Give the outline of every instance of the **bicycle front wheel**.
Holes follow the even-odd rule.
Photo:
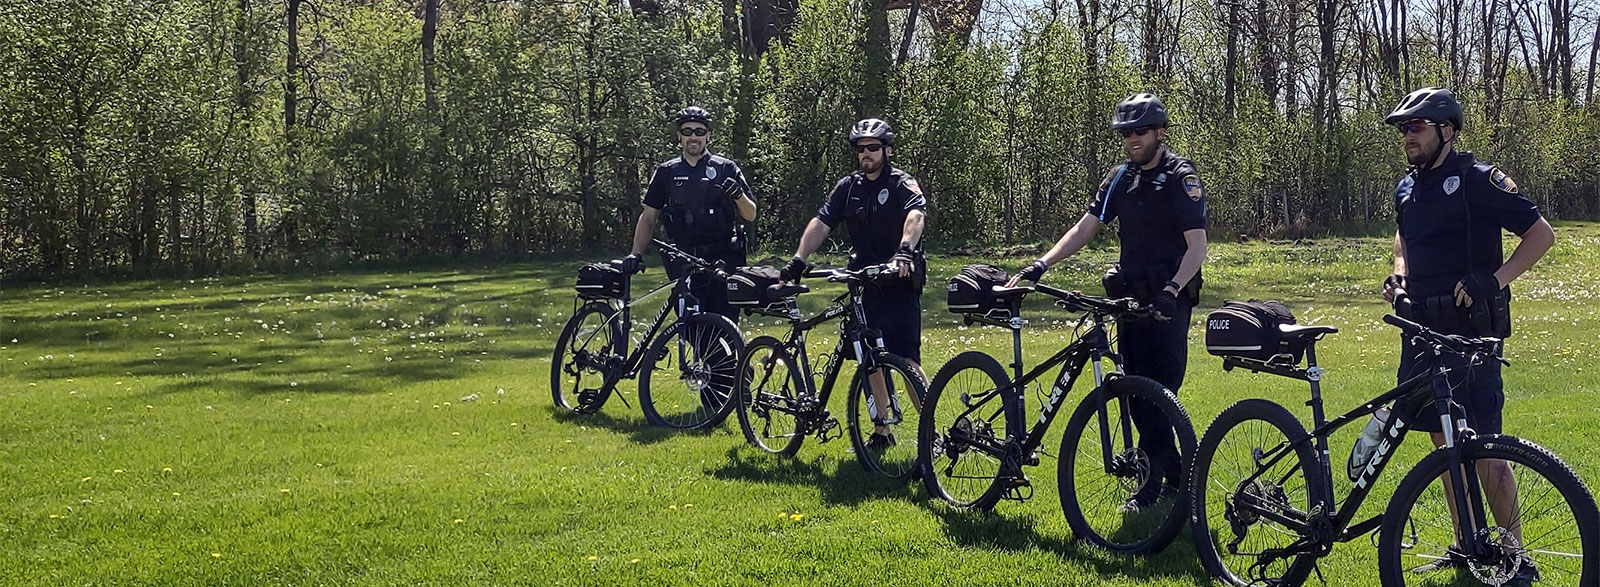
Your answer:
[[[857,368],[847,403],[849,432],[857,459],[866,470],[895,479],[909,479],[918,471],[917,445],[912,440],[921,405],[926,395],[926,385],[918,371],[912,369],[908,360],[890,353],[878,352],[874,359],[876,364],[873,369]]]
[[[1191,528],[1198,557],[1212,575],[1227,584],[1241,587],[1261,584],[1302,585],[1313,568],[1313,555],[1281,556],[1275,554],[1305,536],[1299,530],[1281,523],[1282,518],[1304,523],[1313,515],[1322,515],[1328,475],[1308,440],[1289,445],[1290,439],[1307,439],[1303,425],[1282,407],[1265,399],[1244,400],[1223,411],[1208,428],[1196,451],[1190,484]]]
[[[738,363],[743,344],[740,332],[726,317],[714,314],[693,314],[668,327],[647,351],[639,385],[639,398],[646,419],[654,425],[680,429],[697,429],[714,427],[728,415],[739,372]]]
[[[1179,534],[1187,515],[1186,466],[1195,451],[1196,439],[1190,419],[1178,399],[1158,382],[1145,377],[1116,377],[1086,396],[1074,412],[1063,435],[1058,463],[1059,494],[1064,515],[1074,534],[1110,551],[1125,554],[1151,554],[1162,550]],[[1145,424],[1145,429],[1134,425],[1136,414],[1156,414],[1163,416]]]
[[[1569,467],[1546,449],[1528,441],[1509,436],[1491,435],[1474,437],[1458,446],[1459,453],[1440,448],[1421,460],[1401,482],[1386,508],[1379,543],[1379,568],[1383,585],[1453,585],[1465,573],[1487,584],[1504,584],[1516,579],[1532,579],[1543,585],[1572,585],[1590,587],[1600,585],[1600,515],[1590,491]],[[1477,545],[1478,555],[1468,555],[1457,539],[1456,524],[1445,475],[1454,469],[1479,478],[1481,500],[1467,499],[1469,506],[1481,512],[1486,500],[1490,505],[1485,518],[1490,526],[1467,538]],[[1497,477],[1498,495],[1489,481]]]

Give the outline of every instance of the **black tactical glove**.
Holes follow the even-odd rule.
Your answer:
[[[636,254],[631,254],[621,259],[613,262],[613,266],[624,273],[631,275],[641,272],[644,268],[644,262],[641,256]]]
[[[796,255],[780,272],[780,279],[784,281],[799,282],[804,275],[808,268],[807,263],[801,258]]]
[[[1406,276],[1398,274],[1392,274],[1384,280],[1383,285],[1384,289],[1402,289],[1400,290],[1407,289]]]
[[[731,200],[736,200],[745,194],[744,188],[736,178],[732,177],[723,177],[715,186],[720,192],[727,196]]]
[[[898,269],[907,274],[914,269],[914,251],[909,247],[901,246],[892,257],[891,261]]]
[[[1174,318],[1177,314],[1178,306],[1176,296],[1169,290],[1163,289],[1158,295],[1150,307],[1156,311],[1156,319],[1164,321]]]
[[[1471,273],[1458,283],[1458,288],[1464,291],[1471,300],[1470,305],[1476,305],[1480,303],[1487,304],[1500,291],[1501,287],[1493,273]]]
[[[1042,259],[1038,259],[1028,266],[1019,271],[1016,276],[1020,280],[1024,280],[1034,282],[1038,282],[1050,266]]]

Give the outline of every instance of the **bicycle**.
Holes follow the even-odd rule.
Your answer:
[[[790,458],[797,453],[806,436],[815,436],[820,444],[839,438],[838,421],[827,408],[848,347],[859,364],[849,386],[847,427],[858,462],[869,472],[906,480],[916,471],[915,445],[895,440],[897,428],[905,419],[899,396],[902,391],[910,395],[915,410],[925,393],[926,384],[906,359],[885,350],[880,333],[869,327],[862,305],[863,290],[885,281],[900,279],[892,265],[876,265],[857,270],[815,270],[805,273],[806,278],[822,278],[847,285],[846,292],[836,297],[829,309],[805,319],[797,308],[796,297],[810,288],[799,284],[779,284],[775,303],[748,312],[786,319],[790,329],[786,338],[759,336],[747,344],[738,364],[749,376],[740,382],[737,414],[747,441],[762,450]],[[805,334],[819,325],[840,318],[840,338],[826,359],[820,393],[807,351]],[[873,396],[870,380],[881,376],[889,407],[881,410]],[[888,436],[871,433],[874,426],[889,428]],[[885,438],[875,444],[867,435]]]
[[[933,379],[919,429],[918,445],[925,484],[930,494],[961,508],[990,509],[1002,499],[1022,501],[1032,498],[1032,486],[1022,467],[1039,465],[1038,452],[1067,395],[1087,365],[1092,365],[1093,387],[1071,415],[1061,442],[1057,470],[1062,510],[1074,534],[1108,550],[1129,555],[1158,552],[1171,542],[1184,524],[1185,494],[1178,490],[1151,496],[1168,472],[1178,476],[1169,487],[1180,489],[1188,456],[1194,452],[1195,436],[1187,414],[1175,395],[1153,379],[1123,375],[1121,356],[1113,352],[1107,323],[1117,319],[1153,319],[1153,311],[1131,298],[1106,299],[1039,285],[1009,288],[993,286],[997,308],[984,314],[964,314],[963,322],[1010,328],[1014,347],[1010,376],[996,359],[980,351],[966,351],[945,364]],[[1055,298],[1055,304],[1081,316],[1074,341],[1024,375],[1021,333],[1026,322],[1019,311],[1023,296],[1034,290]],[[1156,471],[1144,447],[1159,438],[1133,422],[1134,410],[1157,409],[1171,425],[1178,462],[1166,471]],[[1032,428],[1025,430],[1025,389],[1058,365],[1062,366]]]
[[[724,269],[659,240],[654,241],[667,257],[686,263],[690,271],[682,278],[668,281],[637,300],[631,298],[631,276],[619,272],[620,286],[603,294],[579,294],[573,314],[559,335],[551,368],[551,388],[556,406],[581,414],[595,413],[611,398],[619,381],[638,377],[640,406],[647,420],[654,425],[682,429],[712,428],[724,420],[732,408],[731,393],[737,375],[734,366],[743,347],[742,333],[728,317],[699,311],[699,301],[690,291],[690,280],[698,278],[727,278]],[[672,291],[633,351],[629,351],[633,307],[668,290]],[[653,385],[655,372],[674,373],[681,387]],[[667,313],[675,310],[677,319],[668,324]]]
[[[1205,432],[1194,462],[1191,524],[1197,551],[1210,574],[1232,585],[1302,585],[1336,543],[1348,542],[1377,530],[1380,579],[1385,586],[1419,584],[1432,578],[1455,584],[1455,573],[1428,573],[1434,567],[1466,568],[1481,583],[1503,585],[1519,572],[1543,576],[1542,584],[1595,587],[1600,567],[1600,515],[1590,492],[1572,470],[1550,451],[1523,439],[1500,435],[1477,435],[1453,413],[1451,373],[1486,360],[1503,361],[1500,340],[1442,334],[1390,314],[1383,319],[1435,358],[1433,367],[1332,421],[1325,420],[1320,384],[1327,371],[1317,365],[1314,343],[1337,329],[1324,326],[1278,326],[1283,337],[1306,350],[1307,368],[1285,354],[1268,359],[1224,356],[1224,369],[1240,368],[1309,382],[1314,429],[1309,433],[1287,409],[1266,399],[1246,399],[1223,411]],[[1383,513],[1355,523],[1355,516],[1417,417],[1431,417],[1430,408],[1438,411],[1446,443],[1416,464],[1400,483]],[[1327,438],[1335,431],[1390,404],[1395,403],[1375,451],[1355,476],[1352,489],[1335,511]],[[1517,466],[1516,488],[1523,504],[1512,528],[1488,524],[1478,461],[1505,460]],[[1453,367],[1440,360],[1449,354],[1466,361]],[[1566,506],[1551,519],[1532,519]],[[1407,560],[1425,563],[1407,570]],[[1456,524],[1453,512],[1467,512]],[[1536,558],[1535,568],[1521,568]]]

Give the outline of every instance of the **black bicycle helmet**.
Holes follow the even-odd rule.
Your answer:
[[[870,118],[859,121],[852,126],[849,135],[849,141],[852,145],[862,138],[875,138],[881,140],[885,146],[893,146],[895,134],[888,122],[875,118]]]
[[[1130,129],[1144,127],[1166,127],[1168,123],[1168,116],[1166,108],[1158,97],[1150,93],[1138,93],[1130,96],[1118,104],[1111,123],[1111,130]]]
[[[1421,119],[1437,123],[1449,123],[1458,131],[1463,128],[1463,110],[1450,89],[1429,87],[1414,91],[1404,97],[1395,108],[1384,120],[1385,124],[1392,125],[1408,120]]]
[[[675,118],[675,124],[680,126],[688,122],[697,122],[710,127],[711,125],[711,119],[710,114],[705,110],[695,105],[691,105],[684,108],[678,112]]]

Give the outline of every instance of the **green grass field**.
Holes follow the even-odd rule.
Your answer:
[[[556,412],[547,386],[551,347],[572,309],[575,260],[485,268],[31,286],[0,291],[0,562],[0,584],[71,585],[910,584],[1207,585],[1186,533],[1166,553],[1146,560],[1108,556],[1070,537],[1057,500],[1053,457],[1031,471],[1037,495],[1029,503],[1002,502],[993,514],[962,513],[927,501],[922,486],[880,482],[859,469],[844,439],[820,445],[808,440],[796,459],[781,462],[745,446],[734,419],[712,433],[669,433],[646,425],[628,383],[600,414],[577,418]],[[1600,296],[1600,225],[1563,225],[1555,250],[1516,286],[1516,336],[1508,346],[1506,430],[1554,449],[1590,483],[1600,482],[1600,342],[1595,306]],[[1342,330],[1319,347],[1330,409],[1339,413],[1393,385],[1399,336],[1379,321],[1389,245],[1384,238],[1212,245],[1202,310],[1238,297],[1283,298],[1306,323],[1333,324]],[[1184,401],[1199,431],[1234,400],[1267,396],[1309,420],[1304,384],[1265,375],[1223,372],[1194,329]],[[944,360],[967,348],[1009,354],[1009,334],[995,329],[963,328],[943,307],[942,279],[973,258],[935,258],[925,306],[925,356],[930,376]],[[1330,585],[1377,585],[1374,548],[1360,540],[1344,545],[1322,566]],[[1067,340],[1069,315],[1035,300],[1025,344],[1029,360],[1041,359]],[[1047,283],[1093,291],[1112,250],[1093,250],[1050,272]],[[1427,441],[1414,436],[1365,508],[1376,512]],[[1357,432],[1354,427],[1333,440],[1340,464]],[[747,336],[778,329],[746,320]],[[803,305],[818,310],[830,297],[816,292]],[[832,339],[815,335],[813,353]],[[1002,260],[1013,271],[1026,259]],[[645,282],[663,278],[653,266]]]

